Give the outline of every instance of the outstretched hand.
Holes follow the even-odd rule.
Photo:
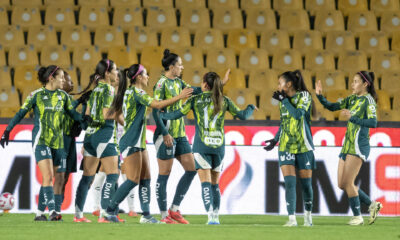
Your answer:
[[[267,145],[263,148],[267,151],[270,151],[274,148],[278,141],[277,141],[274,139],[268,139],[270,140],[266,140],[265,142]]]
[[[8,145],[9,141],[9,139],[10,131],[6,130],[5,130],[1,138],[0,143],[0,144],[3,148]]]
[[[232,70],[228,69],[226,72],[222,81],[222,84],[225,85],[229,80],[230,71]]]
[[[322,95],[322,85],[321,80],[318,80],[315,85],[315,89],[317,90],[315,90],[317,95]]]

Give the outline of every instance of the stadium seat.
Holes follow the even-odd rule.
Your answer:
[[[320,80],[323,87],[324,92],[332,90],[346,90],[346,82],[345,73],[341,71],[317,71],[315,74],[315,79],[316,83],[315,84]]]
[[[235,53],[233,49],[225,48],[220,48],[218,49],[211,49],[207,52],[206,63],[207,68],[213,68],[213,70],[225,69],[229,68],[233,69],[236,68],[236,60]]]
[[[12,118],[18,111],[20,107],[19,95],[18,95],[17,91],[12,89],[13,88],[3,88],[5,89],[0,89],[0,116],[3,118]]]
[[[131,28],[128,35],[128,45],[136,49],[136,52],[141,53],[143,48],[146,46],[157,46],[158,44],[157,33],[156,29],[143,27],[136,27],[138,26]]]
[[[236,54],[239,54],[242,49],[249,48],[257,48],[257,40],[256,35],[253,31],[244,29],[231,29],[233,30],[229,30],[227,38],[227,47],[230,48],[234,49]]]
[[[214,11],[216,9],[227,9],[225,8],[237,9],[239,8],[238,1],[234,1],[218,0],[211,0],[213,1],[208,0],[208,8],[212,9]]]
[[[0,80],[1,78],[0,84],[0,88],[11,88],[12,86],[11,76],[10,72],[10,68],[6,67],[1,67],[0,70]]]
[[[253,112],[253,115],[248,118],[250,120],[267,120],[267,111],[264,110],[259,108],[258,110]]]
[[[225,34],[227,34],[229,30],[234,29],[239,29],[243,28],[243,20],[242,15],[240,10],[235,8],[216,8],[218,9],[213,9],[213,27],[220,30]]]
[[[360,11],[367,11],[368,9],[368,5],[367,0],[338,0],[338,9],[346,16],[348,16],[350,13]]]
[[[388,122],[400,121],[400,111],[398,109],[388,110],[378,109],[378,121],[390,121]]]
[[[17,6],[32,7],[36,7],[40,8],[42,5],[42,0],[11,0],[12,5],[13,7]]]
[[[75,25],[75,21],[74,10],[73,5],[56,5],[54,4],[46,7],[45,22],[46,25],[54,27],[57,31],[61,31],[65,27],[71,27]]]
[[[269,61],[268,54],[265,49],[260,49],[242,48],[244,49],[240,52],[239,61],[239,68],[243,70],[247,76],[252,70],[257,70],[262,69],[264,70],[269,69]]]
[[[276,19],[274,11],[270,9],[260,9],[252,8],[246,10],[246,28],[255,32],[259,35],[270,30],[275,30],[276,28]]]
[[[201,68],[193,68],[190,66],[186,67],[185,66],[182,77],[183,81],[184,81],[192,86],[201,86],[203,79],[203,77],[209,70],[205,68],[199,67]]]
[[[349,73],[350,72],[358,71],[364,69],[368,69],[368,66],[367,57],[365,53],[360,51],[345,51],[347,52],[342,52],[339,54],[338,63],[338,70],[341,70]]]
[[[311,16],[315,16],[318,12],[323,11],[331,11],[336,9],[335,4],[335,0],[322,0],[324,1],[318,0],[306,0],[305,3],[305,9],[309,11]]]
[[[113,21],[113,25],[120,28],[124,31],[127,32],[132,28],[136,26],[144,26],[143,22],[142,9],[141,10],[140,5],[138,6],[117,6],[114,8]]]
[[[376,90],[376,92],[378,96],[378,101],[377,106],[378,104],[378,109],[386,110],[390,110],[391,109],[390,96],[385,90]]]
[[[21,92],[23,92],[24,88],[31,86],[35,88],[39,88],[42,86],[38,79],[38,68],[35,66],[19,66],[14,68],[15,71],[14,76],[14,86]]]
[[[315,29],[324,33],[325,35],[327,32],[336,31],[344,31],[345,29],[344,19],[342,13],[342,12],[335,10],[321,10],[316,13],[315,22]]]
[[[331,71],[335,70],[335,62],[334,55],[332,52],[325,50],[309,50],[305,55],[305,68],[306,70],[315,71],[327,70]]]
[[[108,0],[78,0],[78,5],[85,6],[98,6],[107,7],[108,5]]]
[[[399,31],[393,32],[392,35],[391,47],[392,51],[394,51],[398,53],[400,56],[400,29]]]
[[[70,62],[70,56],[69,52],[65,47],[59,46],[44,46],[42,50],[41,55],[40,62],[42,66],[55,65],[59,66],[62,68],[66,68],[70,67],[71,63]]]
[[[380,23],[380,30],[385,32],[390,36],[392,32],[397,31],[399,31],[400,25],[400,11],[398,10],[396,11],[388,11],[383,14]]]
[[[352,32],[356,34],[356,36],[362,32],[369,31],[378,31],[376,17],[372,11],[364,11],[362,12],[353,12],[349,14],[347,29]]]
[[[279,10],[280,20],[280,25],[279,29],[284,30],[289,32],[289,34],[292,34],[297,31],[302,30],[309,30],[310,28],[309,18],[307,12],[304,10],[281,10],[280,12]]]
[[[2,67],[6,65],[6,58],[4,49],[0,48],[0,67]]]
[[[92,75],[94,73],[95,65],[89,66],[85,66],[81,65],[83,66],[78,66],[79,68],[80,76],[79,81],[80,79],[79,84],[80,88],[83,90],[87,87],[90,81],[90,75]]]
[[[97,27],[104,26],[108,26],[109,24],[109,19],[108,12],[106,6],[107,5],[100,6],[102,5],[84,5],[80,8],[79,15],[79,21],[78,19],[79,24],[88,28],[92,31],[95,31]]]
[[[180,9],[181,11],[184,8],[205,8],[206,6],[205,0],[195,0],[197,1],[189,0],[175,0],[175,4],[176,8]]]
[[[196,32],[194,40],[194,46],[201,49],[205,54],[209,49],[216,48],[223,48],[224,46],[224,42],[223,35],[221,31],[216,29],[198,29]]]
[[[399,82],[400,76],[400,71],[396,72],[383,72],[381,79],[380,89],[384,90],[392,97],[396,96],[400,91],[400,80]]]
[[[395,52],[391,51],[377,51],[372,54],[371,61],[371,70],[376,72],[381,73],[389,71],[400,71],[400,65],[399,56],[400,55]]]
[[[185,7],[180,9],[181,16],[180,19],[180,26],[189,29],[190,32],[193,33],[198,29],[201,28],[210,28],[210,17],[208,9],[204,8],[189,8]]]
[[[151,71],[151,69],[155,67],[159,67],[161,65],[161,61],[163,57],[163,54],[164,48],[155,46],[145,46],[142,51],[140,63],[149,70]]]
[[[166,28],[162,29],[161,36],[161,46],[167,48],[173,49],[181,47],[189,47],[191,44],[190,35],[189,30],[185,28],[175,27],[169,27],[171,28]]]
[[[400,108],[400,97],[399,95],[395,95],[393,99],[393,110],[397,110],[397,112]]]
[[[41,51],[42,47],[44,47],[50,45],[58,45],[57,36],[55,29],[51,27],[45,26],[35,26],[29,28],[28,33],[27,41],[28,45],[34,47],[37,51]]]
[[[302,69],[302,61],[301,54],[297,50],[291,49],[289,50],[280,50],[274,53],[272,63],[272,67],[274,70],[283,71],[292,71],[298,69]]]
[[[271,89],[273,89],[277,88],[278,84],[278,75],[276,71],[272,70],[269,70],[264,69],[260,70],[252,70],[249,75],[248,86],[250,88],[256,90],[258,90],[267,86]]]
[[[91,44],[91,38],[89,29],[85,27],[81,26],[76,26],[72,27],[64,27],[61,33],[61,45],[68,47],[70,50],[74,50],[77,47],[86,46],[90,46]]]
[[[277,84],[275,88],[274,86],[271,90],[265,91],[263,91],[260,95],[260,109],[262,109],[267,112],[267,117],[271,120],[279,120],[280,118],[279,101],[275,99],[272,98],[273,90],[274,92],[277,88]]]
[[[278,11],[283,10],[302,10],[303,8],[303,1],[289,0],[273,0],[273,8]]]
[[[389,49],[389,42],[387,37],[385,33],[383,32],[377,31],[375,32],[362,32],[360,33],[359,46],[359,50],[365,51],[367,54],[369,56],[376,51],[388,51]]]
[[[314,86],[312,78],[313,73],[311,71],[305,70],[301,70],[301,74],[304,82],[308,90],[310,91],[315,88],[314,87]]]
[[[293,49],[297,50],[303,55],[308,52],[312,50],[322,50],[323,48],[322,37],[321,32],[312,30],[308,30],[310,31],[298,31],[294,34],[293,45]]]
[[[246,89],[246,81],[244,72],[240,69],[235,69],[231,68],[230,74],[229,76],[229,80],[224,86],[223,90],[225,94],[232,89],[238,90],[239,89]],[[223,79],[227,70],[227,68],[211,68],[210,71],[214,71],[215,72],[219,75],[221,79]]]
[[[280,30],[273,30],[262,33],[260,39],[260,48],[267,50],[268,54],[273,54],[278,51],[281,50],[285,50],[290,49],[290,41],[288,32]]]
[[[53,5],[66,6],[74,6],[75,4],[75,0],[44,0],[44,5],[47,6]]]
[[[125,45],[124,40],[124,34],[121,28],[110,26],[101,26],[96,28],[94,40],[94,45],[100,49],[102,51],[106,52],[106,50],[110,47],[119,46],[123,46]]]
[[[227,96],[241,109],[245,109],[247,105],[252,104],[256,106],[256,95],[260,95],[258,91],[250,89],[231,89],[227,92]]]
[[[355,37],[353,33],[349,31],[335,31],[333,32],[328,32],[326,38],[325,49],[326,49],[332,52],[337,56],[340,52],[345,51],[351,51],[356,49],[355,41]]]
[[[141,0],[110,0],[110,6],[115,8],[116,7],[128,7],[132,8],[141,7]]]
[[[14,46],[10,48],[10,50],[8,60],[9,66],[13,67],[18,66],[34,65],[34,66],[38,65],[38,56],[36,51],[37,50],[32,47],[24,46]]]
[[[384,15],[386,12],[391,11],[396,11],[400,10],[400,2],[397,0],[370,0],[370,9],[374,12],[376,16],[380,17]]]
[[[270,9],[271,7],[271,1],[269,0],[249,0],[247,1],[241,1],[241,9],[247,10],[252,9]]]
[[[151,7],[147,9],[147,17],[146,26],[154,28],[160,31],[168,27],[176,27],[177,25],[177,21],[175,13],[175,9],[171,7],[161,7],[163,8],[155,7]]]
[[[72,64],[76,67],[81,68],[82,66],[86,66],[91,68],[94,69],[96,65],[101,58],[101,55],[100,50],[92,46],[79,46],[74,49],[72,60]]]
[[[41,25],[41,21],[40,12],[38,7],[34,7],[24,6],[20,5],[22,6],[17,6],[13,7],[13,10],[11,16],[11,24],[20,27],[24,30],[27,30],[29,27]]]
[[[115,46],[113,47],[109,47],[108,50],[108,57],[109,59],[113,59],[116,63],[118,67],[127,68],[134,64],[138,63],[137,53],[136,52],[134,48],[123,46]]]
[[[180,47],[178,48],[174,48],[175,53],[179,56],[181,57],[184,67],[195,68],[202,68],[204,65],[203,55],[200,49],[199,49],[195,47]]]
[[[1,6],[0,4],[0,26],[8,26],[9,22],[7,12],[7,10],[5,6]]]
[[[173,7],[173,0],[143,0],[143,7],[149,8],[152,7],[158,7],[162,8],[169,7]]]
[[[328,90],[330,91],[326,91],[326,97],[328,101],[333,103],[338,102],[344,99],[351,94],[351,91],[345,90]],[[334,117],[337,118],[339,117],[340,111],[337,111],[333,112]]]

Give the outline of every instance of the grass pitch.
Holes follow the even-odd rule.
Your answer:
[[[221,225],[213,226],[204,225],[207,219],[206,215],[190,215],[185,217],[190,221],[191,225],[145,225],[139,224],[139,218],[129,217],[125,214],[121,214],[121,218],[127,219],[126,223],[96,223],[97,218],[85,213],[85,216],[92,220],[92,223],[73,223],[73,215],[63,214],[63,222],[33,222],[34,214],[10,214],[0,215],[0,240],[29,239],[29,240],[40,239],[46,240],[50,239],[59,240],[67,239],[71,240],[86,239],[109,239],[116,240],[127,239],[131,240],[136,239],[142,240],[147,239],[183,239],[187,240],[198,239],[274,239],[319,240],[338,239],[342,240],[351,239],[359,240],[372,239],[381,240],[400,239],[400,217],[379,217],[373,225],[351,226],[346,225],[349,217],[313,217],[314,227],[302,227],[303,221],[302,215],[297,217],[299,227],[287,228],[281,226],[287,221],[287,216],[255,215],[226,215],[220,216]],[[366,225],[369,218],[364,217]]]

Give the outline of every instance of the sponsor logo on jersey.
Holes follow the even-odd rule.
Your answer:
[[[48,97],[46,96],[43,97],[44,100],[48,100]]]

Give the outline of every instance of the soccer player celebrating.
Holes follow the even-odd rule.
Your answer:
[[[66,92],[62,91],[64,80],[64,71],[54,64],[47,67],[41,67],[38,72],[38,79],[43,85],[43,87],[32,92],[27,98],[19,111],[10,122],[3,134],[0,143],[4,149],[4,144],[8,144],[10,132],[24,117],[32,108],[34,112],[34,128],[32,132],[33,143],[33,149],[38,166],[42,175],[42,183],[39,194],[39,200],[40,204],[34,221],[47,221],[44,211],[47,205],[49,212],[49,220],[54,221],[61,220],[61,215],[55,211],[55,204],[53,186],[54,172],[65,171],[65,154],[63,150],[64,146],[62,125],[65,111],[69,115],[76,121],[82,122],[82,127],[85,128],[84,120],[90,119],[83,117],[74,110],[71,100]]]
[[[124,159],[124,163],[127,179],[118,189],[107,209],[107,213],[111,215],[106,218],[114,222],[118,222],[116,210],[122,201],[136,185],[139,185],[139,197],[143,214],[139,223],[148,223],[152,224],[160,222],[150,215],[150,211],[149,207],[150,201],[150,170],[148,154],[146,148],[146,114],[147,107],[162,109],[182,99],[189,97],[194,90],[190,88],[183,89],[180,94],[172,98],[161,101],[154,100],[142,89],[148,85],[149,77],[145,68],[139,64],[135,64],[124,71],[124,79],[120,81],[118,93],[112,106],[112,112],[118,116],[123,115],[124,123],[124,133],[120,141],[120,148]],[[129,86],[127,89],[127,81],[129,81]]]
[[[202,195],[205,208],[208,214],[208,224],[219,224],[220,193],[219,188],[219,177],[223,164],[222,164],[225,152],[224,123],[225,112],[230,112],[233,116],[244,120],[251,116],[255,108],[255,105],[248,105],[246,109],[242,111],[227,97],[223,95],[223,85],[219,76],[214,72],[210,72],[204,75],[201,87],[203,92],[188,99],[180,109],[172,112],[165,113],[161,113],[161,118],[169,120],[179,119],[193,110],[195,119],[196,132],[193,145],[193,149],[196,167],[202,186]]]
[[[351,86],[353,91],[351,95],[340,101],[335,103],[328,102],[322,95],[322,85],[320,80],[316,85],[316,93],[319,100],[324,107],[331,111],[342,110],[341,115],[348,121],[345,139],[339,158],[338,171],[338,186],[347,193],[350,205],[354,215],[348,223],[350,225],[363,225],[363,219],[360,212],[360,201],[369,206],[370,217],[369,224],[373,224],[382,206],[381,202],[372,201],[367,194],[357,187],[354,182],[364,161],[367,161],[370,152],[369,137],[369,128],[375,128],[377,125],[376,107],[377,97],[374,86],[374,72],[360,71],[353,78]]]
[[[302,188],[303,201],[305,206],[304,221],[304,226],[312,226],[312,219],[311,215],[313,202],[312,177],[312,170],[316,168],[316,165],[313,152],[314,149],[310,127],[311,121],[311,113],[313,109],[312,104],[313,104],[311,95],[307,89],[300,71],[297,70],[285,72],[279,77],[278,90],[274,92],[273,98],[279,101],[281,120],[280,127],[274,138],[266,141],[267,145],[264,149],[270,152],[279,141],[279,163],[285,182],[286,201],[289,220],[284,226],[290,227],[297,226],[297,221],[295,216],[296,200],[296,168],[298,170]]]

